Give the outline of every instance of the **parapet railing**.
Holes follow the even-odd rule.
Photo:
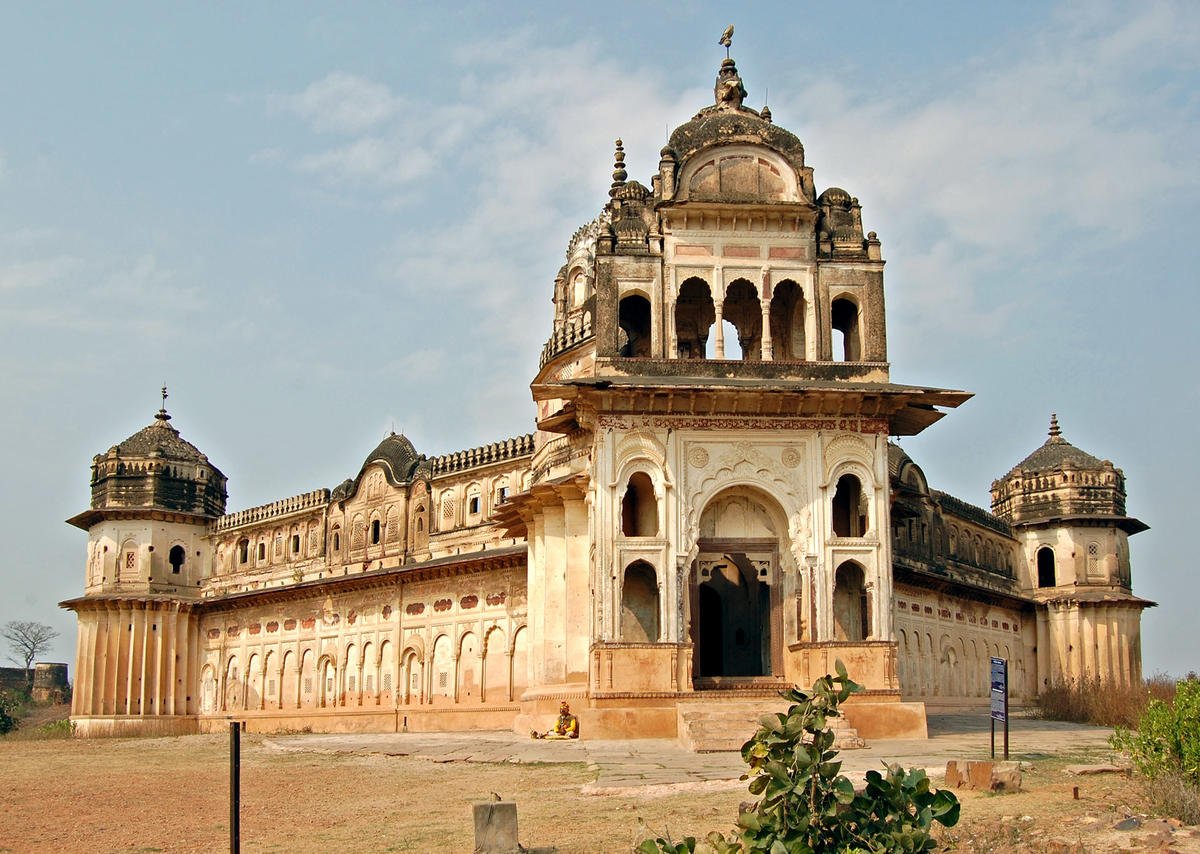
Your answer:
[[[539,364],[539,369],[558,354],[592,337],[593,333],[591,314],[585,311],[582,316],[566,323],[563,327],[555,331],[542,349]]]
[[[323,507],[328,504],[330,493],[328,489],[322,488],[240,511],[223,516],[216,520],[215,530],[221,531],[271,519],[314,508]]]
[[[534,434],[524,434],[519,436],[462,451],[453,452],[432,458],[433,472],[435,476],[531,455],[534,450]]]

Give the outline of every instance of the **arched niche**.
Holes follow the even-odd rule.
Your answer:
[[[621,594],[621,639],[627,642],[657,642],[659,638],[659,597],[656,571],[647,561],[639,560],[626,567],[623,576]]]
[[[657,537],[659,522],[658,506],[653,484],[646,472],[636,471],[629,478],[621,503],[621,527],[623,535],[630,537]]]
[[[853,299],[843,296],[833,300],[831,307],[832,357],[834,361],[845,361],[850,362],[861,361],[862,355],[861,326],[859,306]]]
[[[862,483],[857,475],[850,473],[845,473],[838,478],[831,501],[831,519],[833,534],[837,537],[862,537],[867,534],[869,526],[869,514]]]
[[[870,606],[865,583],[865,573],[862,567],[854,561],[846,561],[838,566],[834,576],[833,610],[834,634],[835,640],[854,642],[863,641],[869,636],[870,622]]]
[[[692,277],[685,280],[680,287],[675,307],[675,317],[677,356],[681,359],[705,359],[706,347],[715,318],[715,308],[709,283],[698,277]]]
[[[1046,545],[1037,550],[1036,556],[1037,584],[1038,588],[1053,587],[1057,585],[1054,549]]]
[[[688,630],[694,649],[694,671],[698,687],[719,687],[723,678],[771,677],[782,671],[782,622],[779,556],[789,546],[786,514],[774,496],[748,486],[733,486],[716,494],[700,512],[698,551],[692,575],[691,608]]]
[[[805,333],[806,305],[802,289],[794,280],[786,279],[775,285],[772,291],[769,316],[771,340],[772,359],[782,361],[799,361],[806,359],[806,338]]]
[[[649,300],[641,294],[629,294],[620,300],[618,311],[619,337],[619,346],[618,355],[631,358],[649,358],[652,354],[652,309]]]

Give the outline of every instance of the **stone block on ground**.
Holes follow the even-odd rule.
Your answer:
[[[958,760],[947,761],[945,776],[945,785],[949,788],[965,788],[982,791],[1001,792],[1015,792],[1020,790],[1022,776],[1019,762],[998,762],[991,760],[969,760],[964,763]]]
[[[517,810],[515,802],[493,801],[473,803],[475,845],[474,850],[475,854],[517,854],[520,850],[517,827]]]

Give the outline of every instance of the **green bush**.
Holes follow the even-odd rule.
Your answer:
[[[838,706],[861,687],[850,680],[841,661],[836,662],[837,676],[823,676],[808,693],[793,688],[782,695],[793,703],[786,712],[763,716],[759,730],[742,748],[742,757],[750,769],[741,779],[750,781],[749,791],[760,799],[738,815],[738,829],[727,838],[714,831],[706,837],[707,848],[720,854],[813,854],[817,852],[917,852],[933,850],[937,845],[930,832],[933,821],[951,827],[959,820],[960,804],[952,792],[933,790],[924,770],[905,770],[897,764],[888,766],[884,772],[868,771],[864,792],[856,794],[854,784],[840,773],[841,761],[835,761],[834,734],[827,724],[829,719],[841,716]],[[640,854],[688,854],[697,850],[696,838],[688,837],[678,843],[666,838],[646,839],[635,849]]]
[[[5,734],[13,730],[18,726],[18,720],[16,716],[19,705],[17,700],[4,692],[0,692],[0,734]]]
[[[1190,678],[1177,683],[1173,703],[1155,699],[1150,700],[1135,730],[1117,729],[1110,741],[1114,749],[1128,752],[1137,771],[1151,779],[1167,774],[1176,774],[1193,786],[1200,786],[1200,680]]]

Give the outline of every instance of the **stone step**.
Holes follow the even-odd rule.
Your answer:
[[[759,720],[763,715],[785,709],[778,702],[741,700],[721,702],[714,699],[710,702],[680,704],[677,711],[678,737],[683,746],[696,752],[723,752],[738,751],[759,727]],[[831,718],[829,724],[835,735],[834,748],[840,750],[859,749],[867,745],[845,718]]]

